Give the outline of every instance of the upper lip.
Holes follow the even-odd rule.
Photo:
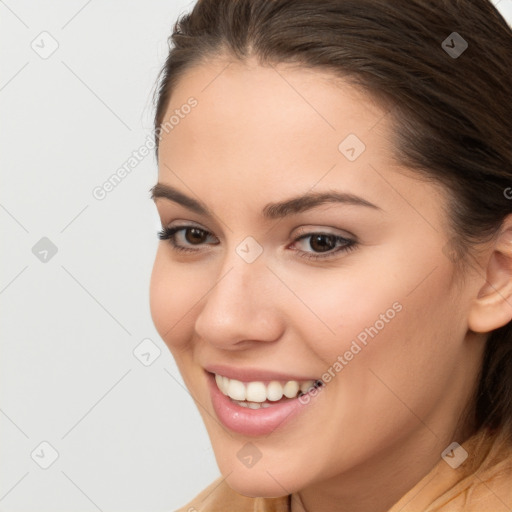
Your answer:
[[[261,382],[270,381],[304,381],[317,380],[317,377],[314,377],[302,375],[293,375],[278,371],[273,371],[266,369],[262,369],[250,367],[244,368],[240,368],[219,364],[204,365],[204,369],[208,372],[216,374],[244,382],[261,381]]]

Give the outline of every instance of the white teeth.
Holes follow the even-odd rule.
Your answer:
[[[299,383],[296,381],[290,381],[285,384],[283,391],[283,394],[288,398],[292,398],[296,396],[300,388]]]
[[[267,390],[265,385],[261,382],[250,382],[246,385],[245,394],[245,400],[253,402],[264,402],[267,398]]]
[[[223,377],[222,375],[221,380],[222,384],[222,388],[220,389],[227,389],[227,385],[228,383],[226,377]]]
[[[223,394],[227,395],[227,391],[226,393],[227,387],[227,378],[218,374],[215,374],[215,379],[218,387],[223,393]]]
[[[313,386],[314,385],[314,381],[307,381],[303,383],[302,383],[300,387],[301,392],[303,393],[307,393]]]
[[[260,403],[243,401],[233,401],[233,402],[242,407],[254,409],[265,408],[270,407],[273,405],[267,402]]]
[[[283,387],[278,381],[273,381],[268,384],[266,391],[266,395],[269,401],[276,401],[281,399],[283,395]],[[297,393],[292,396],[287,398],[291,398],[295,397]],[[286,384],[285,387],[286,389]]]
[[[289,398],[295,398],[299,392],[306,393],[315,385],[313,380],[303,382],[293,381],[288,381],[283,384],[278,381],[272,381],[266,385],[263,382],[257,381],[245,383],[240,381],[215,374],[215,380],[217,385],[221,392],[243,406],[255,409],[260,407],[259,404],[263,407],[272,406],[267,401],[275,402],[284,397]]]
[[[241,401],[246,399],[246,390],[245,386],[241,381],[230,379],[227,386],[227,395],[233,399]],[[223,383],[226,385],[226,382]]]

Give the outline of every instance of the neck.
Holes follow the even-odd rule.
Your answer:
[[[347,472],[308,487],[291,496],[291,512],[323,512],[327,509],[331,512],[386,512],[405,494],[430,472],[441,459],[440,454],[455,438],[461,444],[474,432],[467,427],[455,432],[449,432],[441,438],[423,424],[406,439],[400,439],[399,443],[378,454],[374,454],[372,458]]]

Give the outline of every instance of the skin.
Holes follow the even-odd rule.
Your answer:
[[[192,224],[210,233],[199,246],[182,231],[176,242],[197,252],[177,253],[168,241],[160,241],[151,278],[150,301],[154,325],[171,351],[206,425],[221,472],[235,491],[248,496],[274,497],[293,493],[292,511],[386,511],[440,460],[440,454],[453,440],[462,443],[473,431],[459,420],[474,390],[483,354],[485,333],[511,317],[510,308],[492,297],[494,276],[501,276],[500,286],[509,286],[509,268],[491,259],[492,250],[483,253],[477,266],[468,267],[462,283],[444,246],[452,236],[445,216],[449,195],[441,186],[419,180],[417,174],[396,164],[392,154],[390,115],[367,95],[326,73],[280,65],[263,67],[251,59],[243,63],[217,58],[189,69],[174,90],[165,119],[194,96],[199,104],[167,134],[160,141],[158,180],[205,204],[214,214],[209,218],[165,198],[154,199],[163,227]],[[220,426],[213,409],[202,366],[213,363],[322,376],[364,328],[371,326],[397,301],[402,308],[299,414],[267,436],[245,437]],[[360,196],[378,207],[330,203],[274,221],[261,216],[264,206],[302,193],[339,190]],[[298,253],[322,254],[309,237],[296,242],[298,235],[326,232],[358,240],[355,248],[318,261],[301,258]],[[352,163],[337,148],[349,133],[357,134],[367,149]],[[248,235],[257,240],[264,252],[252,263],[245,262],[235,250]],[[263,456],[251,469],[242,465],[236,454],[248,441],[256,445]]]

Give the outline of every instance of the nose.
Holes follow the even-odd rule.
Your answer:
[[[221,272],[215,272],[205,291],[204,305],[196,317],[195,328],[197,335],[202,339],[220,349],[227,350],[239,350],[248,348],[252,343],[277,341],[282,335],[284,326],[283,303],[280,299],[279,281],[267,267],[263,256],[250,264],[245,261],[232,250],[232,256],[225,260]]]

